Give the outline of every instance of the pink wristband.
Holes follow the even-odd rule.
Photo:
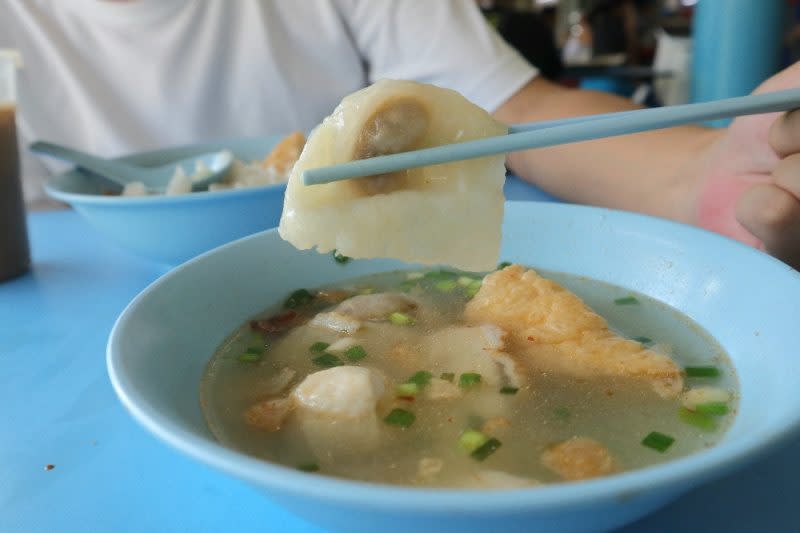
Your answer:
[[[711,177],[706,183],[700,195],[697,211],[697,220],[700,227],[729,237],[751,246],[762,248],[762,243],[739,223],[735,214],[737,202],[743,192],[756,182],[741,178],[717,178]]]

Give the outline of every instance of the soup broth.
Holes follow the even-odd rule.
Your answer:
[[[636,340],[656,353],[666,354],[682,369],[682,393],[669,395],[655,389],[651,382],[622,375],[575,375],[530,364],[507,339],[490,363],[480,361],[481,351],[494,350],[490,326],[463,327],[465,306],[480,288],[480,277],[440,271],[401,271],[363,277],[331,287],[294,293],[281,308],[271,308],[241,327],[216,351],[209,363],[201,385],[201,404],[211,430],[221,443],[263,459],[307,471],[370,482],[437,487],[510,488],[594,477],[645,467],[693,453],[716,443],[731,423],[735,409],[736,380],[732,366],[720,346],[689,318],[646,296],[594,280],[549,271],[544,275],[573,292],[607,321],[615,334]],[[388,316],[361,319],[360,328],[348,335],[339,315],[322,314],[342,304],[368,294],[399,298]],[[366,375],[351,375],[331,390],[304,380],[308,375],[323,371],[341,381],[350,367],[369,368],[374,387],[359,381],[358,390],[374,393],[374,416],[351,415],[364,399],[346,387]],[[296,407],[297,398],[337,411],[329,416]],[[411,300],[411,311],[401,307]]]

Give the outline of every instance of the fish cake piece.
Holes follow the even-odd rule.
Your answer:
[[[592,439],[584,437],[574,437],[553,446],[544,451],[541,457],[541,461],[544,466],[566,480],[573,481],[593,478],[610,474],[616,469],[614,459],[608,449],[600,443]]]
[[[281,140],[266,157],[261,163],[262,168],[272,168],[281,175],[288,175],[301,154],[306,142],[305,136],[301,132],[297,131],[290,134]]]
[[[683,389],[683,376],[680,367],[669,357],[648,349],[638,342],[623,338],[611,331],[606,321],[586,305],[579,297],[558,284],[541,276],[533,270],[517,265],[513,265],[486,276],[478,293],[467,305],[464,316],[469,323],[493,323],[507,331],[515,349],[532,368],[583,378],[606,376],[632,378],[648,382],[661,397],[675,398]]]

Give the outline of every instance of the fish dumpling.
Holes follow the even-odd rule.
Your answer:
[[[281,237],[300,249],[316,248],[323,253],[336,248],[341,254],[356,258],[385,257],[426,264],[448,264],[470,272],[493,269],[498,261],[503,213],[504,156],[500,155],[306,187],[302,181],[303,170],[382,155],[500,135],[507,132],[506,126],[456,92],[431,85],[406,81],[382,80],[345,98],[311,135],[290,176],[279,230]]]

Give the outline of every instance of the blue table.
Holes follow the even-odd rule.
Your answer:
[[[106,242],[75,212],[61,211],[31,214],[28,218],[34,265],[32,273],[0,285],[0,532],[190,532],[321,531],[278,508],[250,487],[184,457],[159,442],[134,423],[116,399],[105,371],[105,344],[112,324],[126,304],[166,269],[144,262]],[[623,531],[627,532],[708,531],[760,531],[779,532],[800,531],[800,440],[746,469],[690,493],[672,505]],[[543,197],[513,179],[505,190],[511,199]]]

